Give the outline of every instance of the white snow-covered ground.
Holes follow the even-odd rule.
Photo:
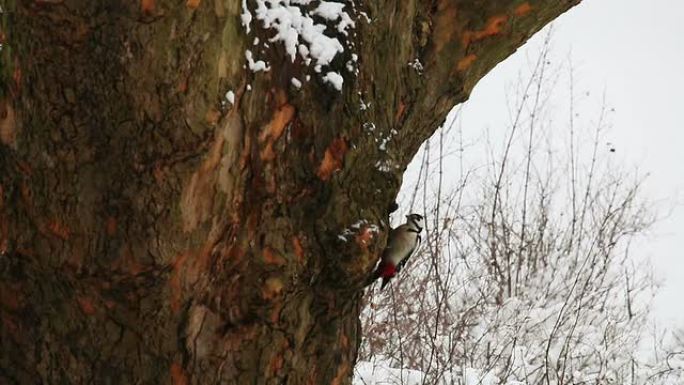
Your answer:
[[[420,371],[408,369],[399,369],[391,367],[389,363],[385,361],[375,361],[373,362],[360,362],[356,365],[353,385],[422,385],[424,380],[424,374]],[[490,372],[467,367],[450,372],[444,373],[440,381],[439,385],[524,385],[524,383],[519,381],[506,381],[502,382]]]

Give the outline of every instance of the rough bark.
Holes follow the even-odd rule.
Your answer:
[[[269,61],[270,71],[254,73],[245,67],[245,53],[255,36],[268,40],[272,33],[254,24],[248,35],[240,24],[241,4],[236,0],[175,1],[3,0],[0,111],[0,383],[189,384],[344,384],[350,381],[360,335],[358,320],[363,282],[384,246],[389,205],[397,194],[405,166],[454,105],[465,100],[476,82],[535,32],[580,0],[432,1],[357,1],[351,13],[357,18],[354,33],[345,39],[359,56],[358,74],[345,72],[342,92],[335,91],[299,60],[291,63],[277,43],[259,54]],[[237,93],[234,105],[221,105],[223,94],[230,89]],[[290,77],[302,78],[313,75],[300,91],[290,84]],[[352,51],[348,50],[331,64],[342,69]],[[419,58],[423,69],[407,65]],[[372,21],[363,23],[360,12],[366,12]],[[358,109],[362,99],[370,108]]]

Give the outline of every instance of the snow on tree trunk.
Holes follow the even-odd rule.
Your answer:
[[[0,81],[0,383],[215,384],[276,383],[299,384],[349,384],[360,338],[359,317],[362,284],[384,246],[389,206],[400,187],[402,172],[420,145],[436,129],[452,106],[465,100],[476,81],[544,25],[579,1],[469,1],[361,1],[338,3],[315,1],[199,1],[5,1],[2,5]]]

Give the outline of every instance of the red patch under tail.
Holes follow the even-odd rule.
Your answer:
[[[380,276],[384,278],[389,278],[393,277],[396,273],[396,266],[390,262],[388,262],[381,267]]]

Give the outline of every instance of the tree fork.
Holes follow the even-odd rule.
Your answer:
[[[37,383],[310,384],[349,384],[361,333],[358,320],[363,282],[384,247],[389,205],[398,193],[403,171],[419,147],[443,121],[450,108],[465,100],[476,82],[541,27],[580,1],[357,1],[350,11],[357,24],[351,37],[358,57],[358,73],[345,72],[342,90],[337,92],[299,59],[291,62],[278,42],[257,53],[271,68],[266,72],[251,72],[244,54],[256,37],[265,42],[274,34],[253,21],[250,34],[241,26],[241,2],[233,0],[171,2],[163,0],[124,2],[72,0],[6,1],[2,4],[0,111],[0,383]],[[352,53],[346,49],[330,66],[342,69]],[[309,75],[312,79],[299,89],[289,79]],[[228,89],[236,95],[232,103],[221,103]]]

